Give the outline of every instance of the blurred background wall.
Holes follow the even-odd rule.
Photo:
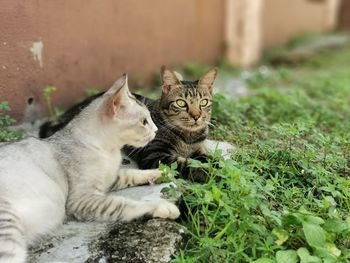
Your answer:
[[[292,37],[300,34],[312,32],[324,32],[332,30],[336,25],[338,18],[339,7],[340,1],[336,0],[266,0],[263,10],[263,33],[264,37],[263,48],[271,48],[283,44]],[[343,2],[350,2],[346,0]]]
[[[341,29],[350,30],[350,1],[346,0],[342,0],[341,2],[340,15],[340,27]]]
[[[13,109],[13,115],[21,121],[28,111],[38,110],[38,114],[46,112],[41,90],[50,83],[59,89],[53,95],[53,104],[65,108],[83,96],[84,89],[94,87],[102,90],[108,87],[123,71],[129,73],[133,83],[144,85],[161,65],[178,66],[187,62],[204,63],[214,63],[225,56],[231,64],[245,67],[250,66],[257,62],[263,50],[282,44],[292,37],[305,32],[323,32],[331,30],[337,25],[340,0],[171,0],[113,0],[97,1],[87,0],[65,1],[54,1],[34,0],[30,1],[14,0],[10,1],[2,0],[0,12],[0,101],[7,100]],[[348,12],[340,11],[345,26],[350,16],[349,1],[343,0]]]

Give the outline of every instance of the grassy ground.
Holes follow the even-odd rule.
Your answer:
[[[211,138],[230,141],[238,147],[230,160],[222,160],[217,154],[218,168],[208,165],[211,181],[205,185],[187,184],[178,179],[177,182],[184,193],[184,200],[189,212],[182,222],[189,230],[189,239],[181,253],[173,262],[254,262],[265,263],[276,262],[280,263],[299,262],[350,262],[350,201],[349,196],[350,171],[350,48],[319,55],[307,61],[302,65],[293,68],[277,67],[268,76],[257,73],[248,80],[253,92],[252,96],[232,101],[221,95],[215,96]],[[220,183],[215,180],[216,176],[222,177]]]
[[[215,96],[211,137],[220,140],[226,140],[235,144],[237,149],[230,160],[222,160],[219,153],[214,153],[220,166],[215,168],[211,164],[206,165],[211,179],[206,185],[189,184],[177,179],[178,186],[184,193],[184,202],[189,212],[181,221],[189,229],[189,238],[184,248],[173,262],[251,262],[268,263],[272,262],[285,263],[302,262],[350,262],[350,201],[349,197],[350,175],[350,48],[321,55],[307,61],[302,65],[293,68],[281,67],[275,68],[269,76],[257,73],[250,77],[249,82],[253,95],[249,97],[236,100],[230,100],[219,94]],[[6,114],[9,108],[7,103],[0,103],[0,126],[9,125],[15,121]],[[0,128],[0,141],[7,141],[15,139],[20,135]],[[186,68],[188,75],[195,72],[203,73],[205,69],[191,65]],[[225,67],[221,70],[227,75],[239,72]],[[214,177],[222,178],[219,183]]]

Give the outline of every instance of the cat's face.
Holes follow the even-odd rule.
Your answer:
[[[126,75],[125,75],[117,81],[110,90],[105,93],[103,97],[105,101],[103,114],[106,126],[105,129],[112,133],[111,137],[116,137],[125,144],[131,145],[137,147],[142,147],[144,146],[154,139],[157,128],[151,118],[150,113],[146,106],[135,98],[128,90],[127,79]]]
[[[163,86],[162,91],[161,103],[163,111],[170,123],[184,130],[194,132],[206,128],[210,120],[211,116],[212,93],[213,85],[217,72],[215,68],[211,70],[198,81],[186,81],[180,80],[178,74],[164,68],[162,71]]]

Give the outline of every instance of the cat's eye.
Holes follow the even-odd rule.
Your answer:
[[[187,103],[183,100],[181,99],[180,99],[176,100],[177,107],[178,106],[182,108],[186,107]]]
[[[145,127],[148,123],[148,122],[146,118],[142,120],[142,123]]]
[[[208,102],[209,102],[208,99],[204,99],[200,101],[200,106],[204,106],[202,107],[207,106]]]

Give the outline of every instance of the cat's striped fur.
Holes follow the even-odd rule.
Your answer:
[[[19,219],[13,212],[9,203],[5,201],[0,199],[0,262],[20,262],[25,256],[25,250],[22,248],[26,248],[26,243],[24,237],[24,231]]]
[[[190,169],[188,165],[189,159],[196,159],[203,162],[207,161],[209,157],[206,149],[204,143],[208,133],[208,125],[211,115],[211,107],[213,83],[217,73],[217,69],[212,69],[199,80],[195,81],[186,81],[179,79],[177,74],[163,67],[161,75],[163,83],[162,95],[160,99],[156,100],[142,99],[150,111],[153,119],[158,129],[155,139],[144,147],[140,148],[129,146],[124,147],[124,151],[133,159],[137,162],[140,168],[147,169],[158,167],[160,162],[166,164],[177,162],[177,168],[181,175],[187,178],[200,182],[206,181],[206,175],[204,169]],[[180,100],[185,101],[186,107],[179,107],[176,103]],[[209,101],[206,105],[200,106],[203,100]]]
[[[140,148],[154,138],[157,129],[153,122],[146,107],[130,94],[127,87],[125,75],[114,84],[112,88],[88,105],[61,130],[45,140],[30,138],[4,145],[0,147],[0,262],[19,263],[25,262],[27,248],[42,236],[48,233],[63,221],[67,213],[81,220],[112,221],[128,221],[146,215],[153,217],[170,218],[175,218],[179,216],[179,209],[173,204],[166,201],[136,201],[112,194],[109,192],[130,186],[144,184],[161,176],[159,170],[126,170],[120,169],[121,159],[121,149],[126,143]]]

